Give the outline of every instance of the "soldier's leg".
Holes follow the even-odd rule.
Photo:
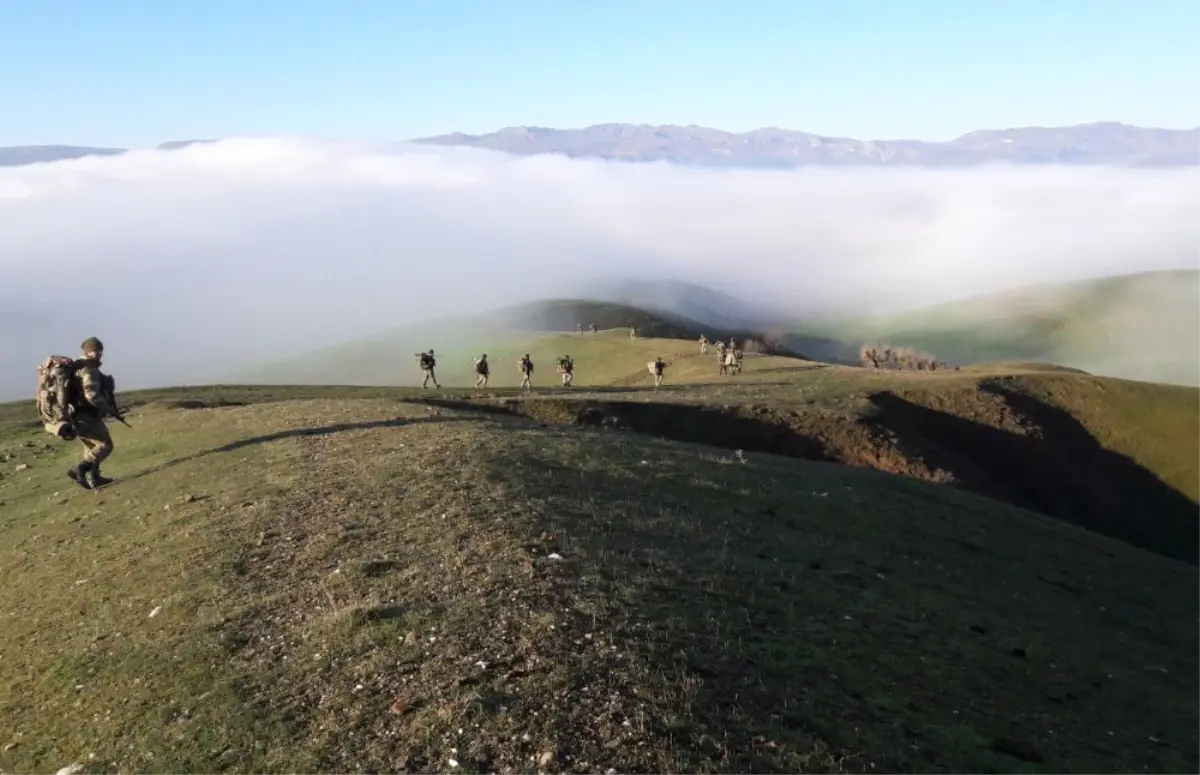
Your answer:
[[[84,447],[83,461],[76,467],[67,473],[70,478],[86,488],[101,486],[112,481],[100,475],[100,464],[110,456],[114,448],[110,433],[103,419],[90,415],[80,415],[75,418],[76,435]]]
[[[427,370],[424,373],[424,378],[421,386],[422,390],[426,388],[431,377],[431,372]]]

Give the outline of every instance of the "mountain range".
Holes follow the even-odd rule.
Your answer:
[[[784,169],[808,165],[966,167],[989,163],[1080,165],[1103,164],[1139,167],[1200,167],[1200,127],[1186,130],[1135,127],[1113,121],[1062,127],[1031,127],[975,131],[949,141],[935,142],[908,139],[888,140],[860,140],[771,127],[736,133],[706,127],[617,123],[599,124],[576,130],[538,127],[510,127],[482,135],[456,133],[410,140],[425,145],[460,146],[492,150],[515,155],[559,154],[571,157],[643,162],[663,161],[688,166]],[[15,166],[95,155],[121,154],[126,149],[57,145],[0,147],[0,166]],[[162,143],[158,149],[173,150],[206,140],[185,140]]]

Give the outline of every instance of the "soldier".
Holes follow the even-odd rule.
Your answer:
[[[562,376],[562,385],[568,388],[572,386],[574,364],[569,354],[558,359],[558,370]]]
[[[636,339],[636,328],[632,326],[631,325],[629,330],[630,338],[632,340]]]
[[[666,363],[660,356],[654,361],[647,364],[648,369],[654,377],[654,386],[657,388],[662,384]]]
[[[702,355],[707,354],[708,350],[708,340],[706,336],[702,334],[699,339],[700,349],[700,354]]]
[[[523,357],[518,360],[518,366],[523,376],[522,378],[521,387],[526,388],[531,391],[532,389],[531,380],[531,376],[534,370],[534,365],[531,359],[530,354],[526,353]]]
[[[590,333],[594,336],[597,335],[597,327],[595,323],[594,322],[590,324],[589,329]]]
[[[736,347],[735,342],[733,337],[731,336],[727,345],[727,350],[734,350]]]
[[[577,324],[577,329],[580,335],[583,335],[583,327],[581,322]]]
[[[427,353],[419,353],[415,354],[419,359],[420,367],[424,373],[424,378],[421,387],[426,388],[431,378],[436,389],[440,389],[440,385],[436,379],[435,372],[436,361],[434,357],[434,350],[430,349]]]
[[[84,446],[83,460],[75,467],[68,471],[69,478],[86,489],[96,489],[113,481],[101,475],[100,466],[111,454],[114,448],[112,439],[103,417],[112,412],[113,400],[110,389],[106,389],[107,377],[99,371],[104,350],[102,342],[94,337],[88,337],[81,346],[83,357],[75,362],[74,388],[77,399],[75,404],[72,422],[76,436]]]
[[[476,384],[475,385],[477,389],[486,389],[490,372],[486,352],[479,358],[474,359],[474,365],[477,376]]]

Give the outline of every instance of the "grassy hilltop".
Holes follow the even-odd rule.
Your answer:
[[[953,363],[1017,360],[1056,363],[1102,375],[1200,387],[1200,270],[1181,270],[1131,274],[1078,282],[1039,286],[934,306],[899,315],[802,322],[790,326],[789,343],[821,358],[856,359],[859,344],[879,341],[926,350]]]
[[[521,383],[515,360],[528,351],[543,381],[552,378],[557,357],[570,353],[577,363],[576,385],[606,385],[645,370],[637,358],[671,357],[697,351],[695,343],[702,333],[712,341],[734,337],[746,347],[768,352],[780,346],[752,330],[704,324],[677,313],[655,312],[623,304],[583,300],[559,299],[519,305],[476,315],[461,316],[386,332],[366,340],[344,343],[266,365],[260,370],[234,375],[234,382],[317,385],[334,383],[360,385],[419,385],[422,378],[415,353],[432,348],[436,350],[438,380],[445,385],[473,385],[475,378],[471,359],[486,352],[492,365],[491,386],[515,386]],[[638,338],[630,351],[629,326],[636,328]],[[596,337],[587,331],[592,323],[599,329]],[[575,329],[582,324],[582,335]]]
[[[779,356],[747,355],[745,374],[721,378],[691,340],[637,339],[619,331],[595,337],[541,333],[486,343],[498,390],[293,386],[183,388],[123,394],[134,430],[112,425],[118,449],[105,471],[119,481],[98,493],[72,487],[62,474],[77,451],[32,426],[29,402],[0,406],[0,771],[208,771],[711,772],[880,771],[1085,772],[1198,770],[1197,498],[1200,485],[1200,391],[1016,364],[931,373],[879,373]],[[578,360],[577,389],[556,390],[551,355],[566,347]],[[534,395],[519,395],[514,357],[528,349],[540,365]],[[671,360],[665,388],[652,390],[643,363],[658,353]],[[406,383],[420,377],[403,352]]]

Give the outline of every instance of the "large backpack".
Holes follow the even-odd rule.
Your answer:
[[[42,362],[38,369],[38,384],[35,399],[37,412],[47,431],[53,434],[62,436],[64,428],[70,427],[74,410],[78,404],[79,397],[75,388],[75,361],[71,358],[59,355],[52,355]]]
[[[488,364],[486,360],[481,360],[475,363],[475,370],[477,374],[482,375],[488,374]]]
[[[434,368],[435,362],[433,357],[428,354],[422,354],[420,357],[420,365],[423,370],[429,370]]]

